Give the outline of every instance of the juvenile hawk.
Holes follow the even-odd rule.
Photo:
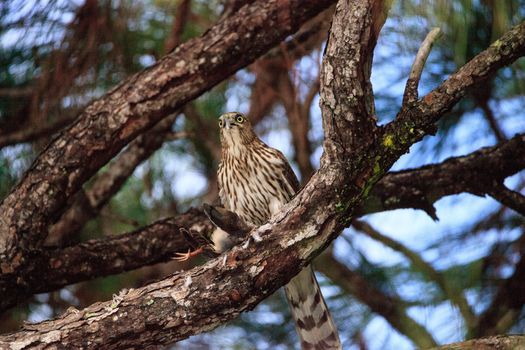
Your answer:
[[[249,223],[255,226],[259,226],[264,223],[295,195],[299,188],[299,183],[287,160],[279,150],[269,147],[257,137],[248,119],[240,113],[232,112],[221,115],[219,119],[220,136],[222,149],[218,175],[219,194],[223,205]],[[302,349],[342,349],[336,326],[328,310],[311,266],[309,265],[295,277],[284,287],[301,342]]]

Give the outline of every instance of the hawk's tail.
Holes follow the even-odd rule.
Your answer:
[[[290,281],[285,287],[286,296],[291,307],[292,314],[295,321],[297,331],[301,341],[301,347],[303,350],[310,349],[323,349],[327,350],[342,349],[337,329],[325,302],[314,274],[312,267],[309,265]]]

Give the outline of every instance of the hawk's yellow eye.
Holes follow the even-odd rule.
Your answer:
[[[219,120],[219,123],[218,124],[221,129],[223,126],[223,120]]]
[[[241,123],[245,122],[244,121],[244,118],[242,116],[238,115],[236,118],[236,122]]]

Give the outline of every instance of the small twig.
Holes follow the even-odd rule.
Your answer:
[[[525,216],[525,196],[520,193],[507,188],[504,184],[498,183],[491,188],[488,192],[489,195],[502,204],[522,215]]]
[[[494,114],[494,113],[490,107],[487,100],[482,100],[484,101],[479,101],[479,104],[490,127],[494,134],[494,135],[499,143],[503,142],[507,140],[507,138],[504,132],[501,127],[498,123]]]
[[[429,55],[434,42],[438,37],[440,33],[440,28],[433,28],[427,35],[420,47],[412,65],[410,74],[406,84],[403,99],[403,107],[404,107],[411,103],[415,102],[418,98],[418,90],[419,82],[424,66]]]

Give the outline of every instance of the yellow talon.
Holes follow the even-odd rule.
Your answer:
[[[176,257],[173,258],[173,260],[180,262],[186,261],[193,257],[197,256],[203,252],[205,250],[201,247],[200,247],[193,251],[192,252],[189,248],[187,253],[175,253]]]

